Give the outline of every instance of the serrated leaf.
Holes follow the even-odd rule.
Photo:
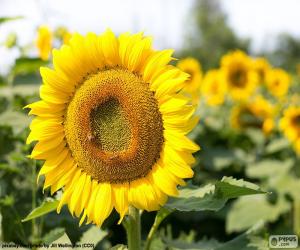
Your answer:
[[[179,194],[178,197],[170,197],[165,207],[168,209],[174,209],[182,211],[202,211],[206,210],[217,211],[221,209],[224,206],[228,199],[234,198],[245,195],[261,194],[265,193],[256,185],[252,183],[241,180],[237,180],[231,177],[225,177],[220,181],[219,181],[214,185],[210,184],[200,187],[189,185],[179,190]]]
[[[229,233],[242,231],[249,228],[260,221],[267,222],[272,222],[276,221],[279,216],[284,213],[288,212],[290,209],[290,204],[286,201],[285,201],[283,197],[279,197],[276,204],[270,204],[267,200],[265,196],[250,196],[248,197],[242,197],[235,201],[229,212],[227,216],[226,225],[226,231]]]
[[[55,210],[56,210],[57,207],[59,203],[59,201],[55,200],[51,201],[44,201],[40,206],[36,208],[28,215],[21,221],[24,222],[25,222],[33,219],[44,215],[49,213]]]
[[[219,181],[215,184],[216,186],[216,193],[222,197],[222,198],[226,198],[228,199],[232,198],[236,198],[240,196],[258,194],[262,194],[267,192],[261,190],[258,185],[243,180],[243,179],[238,180],[231,177],[225,177],[220,181]]]
[[[42,242],[45,244],[49,244],[55,241],[61,237],[65,234],[65,229],[63,228],[56,228],[54,229],[49,232],[42,238]]]
[[[174,209],[182,211],[198,211],[209,210],[216,211],[222,208],[225,204],[227,200],[221,197],[216,197],[214,191],[216,186],[209,184],[202,187],[197,187],[192,185],[188,185],[188,186],[179,190],[179,194],[178,197],[170,197],[165,207],[168,209]]]
[[[92,244],[95,246],[102,240],[104,239],[104,237],[109,233],[106,231],[102,230],[98,227],[94,226],[91,226],[87,231],[83,233],[82,237],[80,239],[79,244],[83,244],[87,243]],[[78,249],[82,249],[80,248],[75,248]]]
[[[286,173],[290,170],[294,163],[294,160],[292,159],[285,160],[284,162],[276,160],[267,159],[259,162],[253,163],[248,165],[246,170],[246,174],[248,177],[261,179],[266,178],[273,177],[275,172],[277,177]]]

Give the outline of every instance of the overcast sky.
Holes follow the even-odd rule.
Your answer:
[[[15,31],[19,34],[21,42],[25,44],[30,41],[35,34],[35,28],[40,24],[46,23],[54,27],[60,25],[64,25],[68,27],[72,30],[84,33],[88,31],[102,32],[106,27],[111,27],[114,31],[118,33],[126,31],[137,31],[144,30],[146,34],[153,35],[156,48],[163,48],[170,47],[178,49],[183,45],[184,39],[185,29],[189,19],[189,12],[193,4],[194,0],[0,0],[0,16],[10,16],[21,15],[27,18],[24,20],[16,21],[0,27],[0,41],[4,39],[7,33],[11,31]],[[254,50],[270,47],[276,34],[283,32],[289,32],[300,37],[300,0],[222,0],[222,4],[229,17],[229,23],[240,36],[252,38]]]

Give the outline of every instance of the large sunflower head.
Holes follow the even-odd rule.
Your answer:
[[[277,97],[282,97],[286,95],[289,89],[291,79],[288,73],[285,71],[281,69],[271,69],[273,70],[269,70],[266,76],[266,83],[267,87],[271,94]]]
[[[177,67],[183,71],[189,74],[190,76],[189,80],[187,81],[183,91],[192,96],[192,99],[195,104],[198,102],[200,93],[200,88],[202,77],[202,70],[201,65],[197,59],[190,57],[178,61],[180,62],[177,63]]]
[[[49,58],[52,47],[53,34],[52,33],[48,26],[43,25],[38,28],[38,33],[36,41],[36,46],[38,49],[40,58],[43,60],[48,60]]]
[[[202,92],[203,96],[206,100],[207,104],[213,106],[217,105],[221,105],[224,101],[225,99],[225,95],[227,91],[227,87],[226,83],[222,80],[222,72],[218,70],[211,70],[206,73],[206,74],[203,80],[202,87]]]
[[[232,127],[239,129],[252,128],[261,129],[265,134],[269,134],[274,128],[275,124],[274,119],[275,111],[275,107],[269,102],[261,96],[256,96],[255,98],[247,102],[239,104],[232,109],[231,118],[231,123]]]
[[[284,112],[283,116],[280,121],[279,125],[285,136],[292,142],[295,147],[297,153],[300,154],[300,107],[298,106],[289,106]]]
[[[271,67],[269,63],[265,58],[261,57],[257,58],[253,61],[253,66],[258,75],[259,79],[259,83],[265,83],[265,78],[268,71],[269,69],[270,71]]]
[[[222,57],[221,62],[221,69],[224,75],[224,80],[228,87],[229,93],[233,99],[238,100],[244,100],[248,98],[255,90],[257,86],[258,80],[258,76],[256,72],[253,68],[253,63],[251,58],[247,56],[244,52],[238,50],[238,51],[231,52]]]
[[[53,52],[54,69],[41,68],[43,83],[40,90],[41,100],[28,106],[36,117],[30,126],[31,131],[26,143],[38,141],[31,154],[32,158],[46,160],[38,175],[45,175],[44,188],[51,187],[51,194],[62,188],[63,192],[58,208],[58,212],[64,204],[68,204],[70,212],[81,218],[80,224],[85,220],[101,225],[115,207],[122,220],[130,205],[148,211],[156,210],[165,203],[168,195],[177,195],[177,185],[184,185],[182,178],[190,178],[194,174],[190,166],[194,161],[192,154],[200,148],[185,136],[197,124],[197,119],[193,117],[194,108],[187,97],[183,96],[180,91],[189,75],[168,64],[172,59],[173,50],[156,51],[151,48],[151,39],[140,34],[131,35],[126,32],[117,38],[109,29],[100,36],[90,33],[86,36],[74,34],[68,45],[63,45],[61,49]]]

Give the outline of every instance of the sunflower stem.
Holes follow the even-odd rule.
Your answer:
[[[32,166],[32,174],[31,178],[32,190],[32,209],[33,211],[36,207],[36,193],[37,189],[36,178],[37,178],[36,173],[36,162],[34,159]],[[36,220],[34,219],[32,219],[32,240],[34,244],[37,239],[37,231]]]
[[[171,211],[164,208],[161,208],[157,213],[153,224],[147,237],[146,243],[145,246],[145,250],[150,250],[151,244],[154,237],[161,223],[171,212]]]
[[[129,205],[128,220],[125,227],[127,235],[128,247],[129,250],[140,250],[141,248],[141,228],[140,211],[134,207]]]
[[[300,199],[295,199],[294,202],[294,219],[293,217],[294,223],[294,233],[298,235],[300,238]]]

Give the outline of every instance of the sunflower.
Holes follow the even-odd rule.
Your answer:
[[[284,134],[293,144],[297,153],[300,154],[300,107],[298,106],[289,106],[284,112],[283,116],[280,121],[279,126],[281,130],[282,130]]]
[[[200,88],[202,77],[202,72],[201,65],[197,59],[190,57],[178,61],[180,62],[177,63],[177,67],[183,71],[189,74],[190,76],[189,80],[186,83],[185,87],[183,88],[183,92],[184,92],[191,96],[194,104],[197,104],[199,100],[200,92]]]
[[[51,186],[51,195],[63,187],[63,193],[57,209],[58,213],[64,204],[68,204],[70,212],[81,218],[80,225],[87,219],[87,223],[92,222],[100,226],[110,214],[113,208],[120,214],[120,222],[130,206],[149,211],[158,210],[166,201],[168,196],[177,196],[177,185],[184,185],[182,178],[189,178],[194,175],[190,165],[194,163],[193,153],[200,148],[185,135],[198,123],[193,114],[195,109],[190,103],[190,99],[180,93],[189,75],[168,64],[172,59],[173,50],[154,51],[151,47],[151,39],[139,33],[132,35],[128,33],[122,34],[117,38],[112,31],[108,30],[99,36],[89,33],[86,37],[74,33],[68,45],[63,45],[61,49],[53,51],[53,59],[54,69],[41,68],[43,83],[40,90],[41,100],[27,106],[36,117],[30,126],[31,130],[26,143],[38,141],[31,154],[32,158],[46,160],[38,175],[45,175],[44,189]]]
[[[66,27],[58,27],[55,32],[56,37],[64,44],[68,44],[70,39],[72,36],[72,35]]]
[[[45,61],[49,59],[49,56],[52,48],[52,44],[53,36],[51,30],[46,26],[40,26],[38,29],[38,34],[36,42],[36,46],[38,49],[40,58]]]
[[[273,130],[275,126],[274,117],[276,109],[272,104],[263,97],[259,95],[252,100],[234,107],[231,114],[231,124],[233,128],[241,129],[250,128],[257,128],[262,130],[265,134],[269,134]]]
[[[225,96],[227,89],[226,83],[222,80],[222,72],[218,70],[211,70],[206,73],[206,74],[203,80],[202,87],[202,92],[203,96],[206,100],[207,104],[212,106],[216,105],[220,105],[224,102]]]
[[[288,91],[290,85],[291,79],[289,75],[286,71],[276,68],[278,69],[275,69],[269,70],[266,76],[266,83],[267,87],[271,94],[277,97],[281,97],[285,96]]]
[[[229,93],[233,99],[238,100],[244,100],[248,98],[255,90],[257,86],[258,80],[258,76],[256,72],[253,68],[253,63],[251,58],[247,56],[244,52],[238,50],[238,51],[231,52],[222,57],[221,62],[221,70],[223,71],[225,84],[227,84]]]
[[[265,58],[259,57],[260,58],[256,58],[253,62],[253,66],[258,75],[260,84],[261,83],[265,83],[265,78],[268,71],[269,69],[270,71],[271,67],[269,63]]]

